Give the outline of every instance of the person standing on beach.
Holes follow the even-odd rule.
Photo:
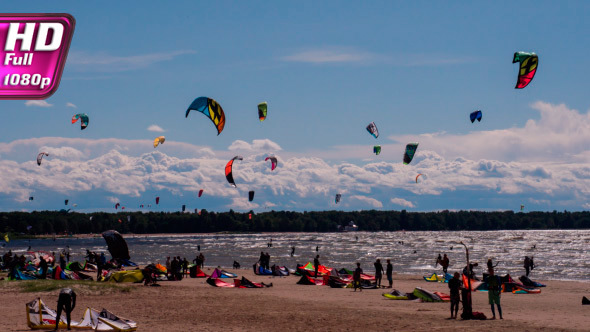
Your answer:
[[[387,259],[386,275],[389,283],[389,288],[392,288],[393,278],[392,280],[393,270],[393,266],[391,263],[390,259]]]
[[[199,257],[201,265],[201,269],[204,269],[204,264],[205,258],[202,252],[201,254],[200,252]]]
[[[459,292],[462,287],[459,273],[455,272],[453,278],[448,282],[448,286],[450,290],[451,314],[450,319],[457,318],[458,309],[460,300],[460,294]]]
[[[531,266],[530,262],[530,258],[527,256],[525,256],[524,261],[524,266],[526,273],[526,277],[528,277],[530,272],[530,266]]]
[[[440,264],[442,267],[442,257],[440,253],[439,253],[435,264],[435,268]]]
[[[66,309],[65,310],[67,321],[67,329],[70,330],[71,317],[71,313],[75,307],[76,303],[76,294],[71,288],[65,288],[60,291],[57,304],[57,310],[55,331],[58,330],[62,309]]]
[[[197,245],[197,248],[200,253],[200,245]]]
[[[362,291],[361,282],[361,275],[363,272],[364,271],[360,268],[360,264],[361,263],[357,262],[357,267],[354,272],[353,275],[353,283],[355,293],[357,289],[357,288],[361,291]]]
[[[291,252],[290,256],[293,257],[295,253],[295,246],[292,246],[291,251]]]
[[[381,286],[382,276],[382,272],[384,272],[383,266],[382,265],[379,258],[378,258],[374,264],[375,270],[375,281],[378,288],[382,287]]]
[[[103,264],[102,260],[101,259],[97,259],[96,263],[97,267],[97,274],[96,281],[100,281],[102,276]]]
[[[42,271],[41,274],[41,279],[46,279],[48,266],[46,261],[42,256],[40,259],[40,263],[39,265]]]
[[[167,273],[170,273],[171,271],[171,265],[170,256],[168,256],[166,262],[166,267]]]
[[[530,261],[530,270],[532,271],[535,267],[534,260],[534,256],[531,256]]]
[[[265,269],[269,270],[270,268],[270,254],[267,252],[266,251],[265,258]]]
[[[488,294],[489,304],[491,305],[491,309],[493,317],[490,319],[496,319],[494,307],[495,302],[497,306],[500,319],[503,319],[501,307],[500,303],[500,299],[502,287],[502,283],[500,277],[495,275],[493,269],[488,270],[489,274],[488,281]]]
[[[318,253],[314,259],[315,276],[316,278],[318,275],[318,271],[320,263],[319,260],[320,255]]]

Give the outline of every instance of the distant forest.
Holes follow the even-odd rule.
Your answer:
[[[497,212],[465,211],[416,212],[398,211],[381,211],[373,210],[349,212],[337,211],[305,212],[275,211],[259,213],[240,213],[232,211],[219,213],[202,210],[200,214],[173,212],[128,212],[110,213],[98,212],[89,214],[73,212],[42,211],[38,212],[10,212],[0,213],[0,233],[9,233],[16,237],[24,237],[36,235],[99,233],[112,228],[122,233],[148,234],[153,233],[198,233],[221,232],[336,232],[339,225],[346,225],[352,220],[361,231],[436,230],[504,230],[527,229],[590,229],[590,212],[570,212],[566,211],[515,213],[511,211]]]

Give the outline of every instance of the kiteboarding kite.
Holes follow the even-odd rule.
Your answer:
[[[200,189],[198,193],[198,197],[201,197],[203,193],[203,189]]]
[[[470,115],[470,119],[472,123],[476,120],[479,122],[481,121],[482,117],[482,111],[480,110],[479,110],[472,112]]]
[[[156,205],[157,204],[159,204],[160,198],[159,196],[155,198]]]
[[[415,179],[415,182],[418,183],[418,177],[422,175],[421,173],[417,175]]]
[[[237,187],[233,178],[233,174],[232,171],[234,160],[243,160],[243,157],[239,156],[236,156],[233,158],[226,164],[225,169],[225,173],[227,181],[234,187]]]
[[[378,138],[379,134],[378,130],[374,122],[371,122],[366,128],[368,132],[376,138]]]
[[[81,122],[81,130],[83,130],[88,126],[89,122],[89,118],[87,114],[83,113],[80,113],[73,116],[71,122],[73,125],[79,118]]]
[[[523,211],[525,206],[521,204],[520,207],[520,211]]]
[[[258,105],[258,113],[259,119],[261,122],[265,120],[267,115],[267,103],[266,101],[259,104]]]
[[[38,166],[40,166],[43,158],[43,156],[48,156],[50,155],[46,152],[42,152],[38,154],[37,158],[37,162]]]
[[[182,205],[182,212],[185,212],[186,206],[187,205]]]
[[[123,237],[115,230],[109,230],[102,233],[103,237],[107,243],[108,249],[114,259],[118,259],[129,260],[130,258],[127,244]]]
[[[160,144],[163,144],[165,142],[165,138],[164,136],[160,136],[156,138],[155,138],[153,142],[154,149],[155,148]]]
[[[341,198],[341,194],[336,194],[335,199],[335,203],[338,204],[340,202]]]
[[[115,209],[119,209],[118,208],[120,205],[120,203],[116,203],[115,205]]]
[[[250,202],[253,201],[255,193],[254,191],[249,191],[249,200]]]
[[[419,144],[420,143],[414,142],[412,143],[408,143],[406,146],[405,152],[403,158],[403,162],[405,165],[410,164],[414,156],[416,151]]]
[[[379,155],[381,152],[381,146],[379,145],[375,145],[373,148],[373,152],[377,155]]]
[[[34,197],[30,196],[29,199],[29,201],[33,201],[34,199]]]
[[[271,171],[275,169],[278,164],[278,162],[277,158],[273,156],[270,156],[265,158],[265,161],[271,160]]]
[[[190,111],[193,110],[198,111],[202,113],[208,117],[213,123],[218,131],[218,135],[223,131],[225,123],[225,115],[223,110],[221,106],[213,99],[205,97],[199,97],[193,101],[187,110],[184,118],[188,117]]]
[[[69,200],[67,199],[64,201],[65,205],[68,205]]]
[[[521,89],[527,86],[531,82],[535,75],[538,65],[538,57],[535,53],[521,52],[515,52],[514,54],[513,63],[520,62],[520,66],[519,71],[517,83],[515,87],[517,89]]]

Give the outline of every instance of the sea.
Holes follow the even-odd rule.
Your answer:
[[[507,273],[517,277],[524,274],[524,256],[534,257],[535,267],[529,277],[534,280],[573,280],[590,281],[590,230],[512,230],[508,231],[419,231],[320,233],[240,233],[172,234],[144,235],[124,234],[132,261],[141,265],[158,262],[164,264],[168,256],[177,256],[192,261],[200,251],[205,257],[205,266],[231,268],[234,261],[239,262],[242,268],[251,268],[258,260],[262,251],[271,255],[271,265],[286,266],[293,269],[299,264],[311,262],[317,254],[321,264],[329,267],[353,269],[359,261],[364,271],[371,273],[374,269],[373,263],[379,258],[384,265],[389,258],[394,266],[394,273],[420,275],[430,275],[434,272],[442,274],[440,265],[436,266],[436,260],[439,254],[447,254],[450,260],[449,272],[461,271],[466,264],[466,250],[461,241],[468,247],[470,262],[477,262],[479,266],[474,269],[478,275],[485,271],[487,259],[492,258],[496,268],[496,274],[503,275]],[[93,237],[13,240],[0,249],[2,254],[10,249],[14,253],[21,254],[29,250],[40,250],[54,252],[65,250],[70,252],[72,261],[84,261],[85,251],[102,252],[110,258],[106,242],[99,234]],[[292,247],[295,247],[295,254],[291,256]]]

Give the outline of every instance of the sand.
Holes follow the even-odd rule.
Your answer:
[[[272,330],[295,331],[344,331],[348,330],[369,331],[424,331],[441,330],[452,331],[461,329],[468,331],[590,331],[590,306],[581,306],[582,295],[590,296],[590,282],[540,281],[547,284],[540,294],[502,294],[503,320],[469,321],[447,319],[450,315],[448,303],[425,303],[389,300],[382,296],[388,289],[366,290],[354,293],[352,289],[335,289],[325,286],[297,285],[298,276],[281,277],[255,276],[251,270],[232,270],[255,282],[273,283],[274,287],[261,289],[216,288],[205,283],[205,279],[186,279],[176,282],[159,282],[161,287],[146,287],[141,284],[129,284],[131,292],[113,292],[101,295],[80,289],[77,306],[72,314],[72,319],[79,320],[85,307],[106,308],[119,315],[137,321],[140,331],[268,331]],[[23,293],[16,282],[2,282],[0,331],[28,331],[24,304],[40,296],[50,307],[55,309],[58,291],[35,293]],[[425,282],[421,276],[394,275],[394,288],[408,292],[417,287],[448,293],[447,284]],[[474,292],[474,311],[484,312],[488,319],[491,315],[486,292]],[[210,274],[212,269],[206,267],[205,272]]]

